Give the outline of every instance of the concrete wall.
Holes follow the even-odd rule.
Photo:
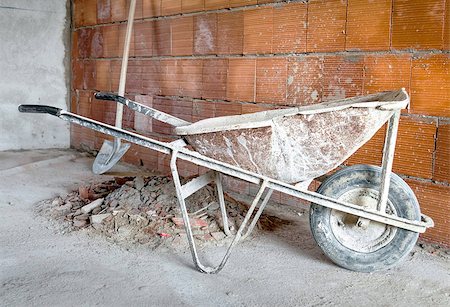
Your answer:
[[[17,112],[17,106],[24,103],[33,104],[48,104],[66,109],[68,108],[68,74],[67,67],[69,50],[69,26],[66,1],[62,0],[0,0],[0,150],[64,147],[68,147],[70,139],[68,124],[48,115],[24,114]]]

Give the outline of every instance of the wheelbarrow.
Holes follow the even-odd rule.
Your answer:
[[[313,237],[326,255],[338,265],[351,270],[369,272],[392,267],[407,256],[417,241],[418,235],[434,225],[432,219],[421,213],[418,202],[411,188],[398,176],[391,172],[401,109],[408,107],[409,99],[405,89],[397,90],[312,105],[233,116],[211,118],[191,123],[117,95],[106,93],[95,93],[97,99],[114,101],[125,105],[133,110],[174,126],[174,131],[180,138],[172,142],[163,142],[65,111],[55,107],[38,105],[20,105],[18,111],[30,113],[47,113],[76,124],[167,154],[171,155],[170,166],[194,264],[197,269],[204,273],[217,273],[223,268],[236,244],[251,233],[274,191],[278,191],[310,202],[310,224]],[[185,203],[185,199],[203,187],[214,182],[217,188],[224,231],[230,237],[221,179],[223,174],[259,185],[259,189],[233,239],[220,263],[215,267],[204,266],[199,258]],[[356,165],[339,170],[324,180],[316,192],[308,191],[308,186],[313,179],[324,175],[335,169],[376,133],[387,122],[387,129],[383,153],[382,166]],[[179,159],[187,161],[211,170],[182,185],[176,164]]]

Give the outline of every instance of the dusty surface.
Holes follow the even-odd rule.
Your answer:
[[[35,212],[53,221],[59,221],[60,232],[66,232],[86,230],[87,234],[103,236],[108,241],[127,247],[139,244],[151,249],[163,246],[176,249],[185,247],[185,243],[187,239],[181,211],[177,201],[175,188],[171,177],[158,175],[149,176],[122,176],[107,180],[95,181],[90,184],[83,184],[70,193],[41,201],[37,203]],[[194,237],[199,246],[230,244],[233,236],[226,236],[215,186],[207,185],[186,199],[186,204]],[[248,209],[247,203],[237,200],[226,193],[224,195],[230,233],[234,235],[244,219]],[[259,219],[253,232],[253,236],[262,231],[271,231],[289,224],[289,221],[263,213]],[[183,184],[188,179],[182,179]]]
[[[90,171],[92,159],[73,152],[52,152],[47,155],[54,160],[27,165],[21,161],[22,157],[35,162],[30,153],[0,153],[0,269],[0,305],[16,306],[33,305],[78,305],[148,305],[229,306],[266,305],[303,306],[327,305],[404,306],[448,306],[450,302],[450,261],[446,253],[431,254],[418,246],[404,263],[391,270],[369,274],[347,271],[332,264],[321,252],[310,235],[307,214],[297,215],[295,210],[284,209],[280,214],[292,220],[291,224],[244,242],[238,246],[224,270],[218,275],[204,275],[194,270],[188,249],[174,250],[165,248],[149,249],[139,245],[127,247],[108,242],[99,236],[89,236],[85,230],[65,233],[61,230],[59,222],[52,222],[36,213],[34,204],[40,200],[67,193],[77,186],[94,178]],[[208,246],[202,250],[207,260],[217,261],[224,251],[224,247]],[[23,165],[12,170],[12,165]]]

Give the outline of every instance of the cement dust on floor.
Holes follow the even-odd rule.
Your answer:
[[[216,275],[201,274],[194,269],[189,249],[158,248],[154,250],[137,245],[126,247],[109,242],[99,236],[91,236],[85,230],[69,232],[61,231],[60,223],[36,214],[35,204],[40,201],[68,193],[82,184],[111,177],[96,176],[91,173],[92,158],[74,151],[60,150],[49,150],[47,154],[28,152],[0,153],[0,270],[0,305],[13,306],[43,305],[47,306],[102,305],[122,306],[126,305],[187,306],[268,306],[281,305],[286,306],[349,305],[359,304],[367,306],[448,306],[450,302],[450,263],[447,256],[430,254],[417,246],[405,262],[390,270],[368,274],[348,271],[337,267],[327,259],[316,245],[310,233],[307,214],[294,214],[292,208],[275,207],[269,208],[291,218],[293,222],[271,232],[265,232],[237,246],[224,270]],[[218,262],[227,247],[207,246],[201,250],[206,263]],[[130,166],[121,164],[114,171],[136,170]]]

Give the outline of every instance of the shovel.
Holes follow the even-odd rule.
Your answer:
[[[116,137],[113,142],[105,140],[93,164],[93,172],[96,174],[102,174],[110,169],[119,161],[129,148],[130,144],[126,143],[121,145],[121,139]],[[118,93],[119,96],[124,96],[129,53],[129,49],[134,18],[136,0],[131,0],[127,25],[121,68]],[[122,129],[123,105],[117,102],[116,109],[115,126]]]

